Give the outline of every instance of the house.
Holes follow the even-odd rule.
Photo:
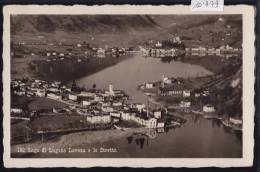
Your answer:
[[[121,116],[121,114],[119,112],[115,111],[111,112],[110,111],[110,116],[113,117],[120,118]]]
[[[145,104],[136,104],[136,108],[137,108],[139,112],[143,109],[145,108]]]
[[[119,102],[114,102],[113,101],[112,106],[117,106],[115,107],[122,106],[122,102],[118,101]]]
[[[145,126],[148,128],[156,128],[157,126],[157,119],[155,118],[150,118],[145,121]]]
[[[179,105],[181,108],[189,108],[191,106],[191,102],[189,101],[181,101]]]
[[[105,56],[105,49],[99,48],[97,51],[97,57],[102,58],[106,57]]]
[[[212,105],[208,104],[203,106],[203,111],[208,113],[213,112],[215,112],[215,107]]]
[[[191,91],[189,90],[183,90],[183,97],[190,97],[191,93]]]
[[[85,97],[94,97],[95,95],[95,93],[83,91],[79,94],[78,95],[78,96]]]
[[[191,48],[191,51],[199,51],[201,49],[197,48]]]
[[[242,120],[240,119],[231,118],[229,119],[230,123],[237,125],[242,125]]]
[[[165,126],[165,122],[162,120],[157,120],[157,128],[164,128]]]
[[[82,106],[87,106],[91,105],[91,102],[87,100],[83,100],[82,102]]]
[[[201,96],[201,94],[200,93],[196,93],[194,94],[195,98],[197,98]]]
[[[150,89],[154,87],[154,84],[149,82],[147,83],[145,83],[145,87],[146,89]]]
[[[44,97],[46,93],[44,90],[40,90],[38,89],[35,94],[36,96],[40,97]]]
[[[82,109],[77,109],[76,112],[80,115],[88,115],[88,113]]]
[[[57,93],[55,92],[60,92],[60,90],[56,87],[51,87],[47,89],[49,91],[54,92]]]
[[[62,100],[62,96],[60,94],[48,93],[47,96],[48,98],[58,100]]]
[[[172,82],[172,80],[170,78],[166,77],[163,75],[162,76],[162,83],[165,84],[171,84]]]
[[[164,96],[177,96],[181,97],[183,96],[183,92],[184,90],[189,91],[191,90],[184,84],[180,84],[176,83],[177,84],[171,84],[170,86],[164,87],[164,85],[161,87],[159,87],[158,92],[159,95]]]
[[[121,119],[124,120],[130,120],[130,112],[128,111],[123,111],[121,114]]]
[[[186,46],[185,51],[189,51],[187,52],[191,51],[191,48],[187,48]]]
[[[111,116],[109,115],[104,115],[104,113],[101,117],[101,122],[104,123],[110,123],[111,121]]]
[[[160,119],[162,116],[162,114],[160,110],[158,111],[153,111],[153,115],[156,119]]]
[[[107,114],[103,114],[99,115],[88,115],[86,119],[88,122],[93,123],[101,123],[99,124],[104,123],[110,123],[111,121],[111,116]]]
[[[19,108],[11,108],[11,113],[15,113],[19,114],[23,112],[23,110]]]
[[[103,112],[113,112],[114,110],[112,107],[108,106],[102,106],[101,109]]]
[[[25,95],[25,91],[14,91],[14,94],[20,96],[24,96]]]
[[[69,94],[68,97],[69,100],[76,101],[77,99],[77,95],[73,94]]]
[[[155,45],[155,47],[158,47],[156,48],[162,47],[162,43],[158,41]]]
[[[101,102],[99,101],[104,101],[104,97],[99,95],[96,95],[95,93],[94,100],[94,101]]]

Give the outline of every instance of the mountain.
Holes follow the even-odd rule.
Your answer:
[[[128,16],[118,15],[86,15],[88,16],[82,15],[32,15],[29,17],[25,15],[19,15],[15,16],[12,16],[11,21],[11,34],[32,33],[54,33],[57,31],[62,31],[70,33],[94,33],[98,34],[103,33],[126,32],[131,32],[139,30],[150,29],[155,29],[159,27],[149,16],[132,15]]]
[[[53,40],[69,40],[69,42],[78,41],[87,41],[97,45],[99,44],[118,45],[139,44],[151,39],[159,40],[168,39],[173,35],[181,36],[182,39],[186,45],[191,46],[195,45],[210,46],[217,47],[228,44],[236,47],[240,47],[242,43],[242,15],[28,15],[13,15],[11,18],[11,31],[13,38],[18,40],[35,39],[39,39],[33,36],[43,35],[47,38]]]

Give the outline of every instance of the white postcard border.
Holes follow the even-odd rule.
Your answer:
[[[224,7],[224,12],[194,12],[190,11],[190,6],[179,5],[169,6],[154,6],[148,5],[142,6],[120,5],[88,6],[79,5],[71,6],[54,5],[52,6],[45,5],[41,6],[37,5],[11,5],[9,6],[5,6],[3,12],[4,17],[3,40],[3,113],[4,111],[3,118],[4,137],[3,141],[4,147],[4,153],[3,158],[4,162],[4,166],[9,168],[14,167],[20,168],[25,167],[112,167],[195,167],[233,167],[252,166],[253,162],[254,136],[254,115],[255,111],[254,104],[254,83],[255,79],[254,74],[255,65],[254,60],[254,56],[255,52],[254,43],[255,38],[254,33],[254,19],[255,15],[253,7],[245,5],[227,6]],[[243,14],[243,157],[241,158],[11,158],[10,153],[10,74],[10,15],[18,15],[20,14],[68,14],[72,15],[81,14],[88,14],[92,15],[97,14],[160,14],[164,15],[169,14],[189,14],[193,15],[198,14]]]

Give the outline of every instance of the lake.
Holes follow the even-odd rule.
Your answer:
[[[162,79],[162,75],[169,77],[181,77],[186,78],[190,77],[203,76],[212,74],[213,73],[200,66],[196,65],[187,64],[177,61],[173,61],[169,63],[164,63],[158,58],[143,57],[137,55],[126,59],[117,64],[112,66],[93,74],[79,79],[76,83],[80,86],[84,86],[88,88],[91,88],[93,84],[96,84],[97,88],[104,89],[108,89],[108,84],[113,84],[115,89],[121,89],[125,91],[135,102],[140,102],[144,103],[147,98],[142,92],[137,90],[137,86],[145,82],[152,82],[157,81]]]
[[[151,130],[151,134],[138,134],[131,136],[123,137],[103,143],[95,143],[96,146],[111,147],[116,147],[120,151],[117,153],[110,153],[106,154],[102,153],[88,155],[87,157],[170,157],[184,157],[188,158],[197,157],[242,157],[242,143],[241,132],[237,132],[227,128],[220,124],[220,121],[203,119],[192,115],[185,116],[187,122],[179,128],[164,131],[156,132],[156,130]],[[166,63],[157,58],[147,58],[136,55],[115,65],[88,76],[79,79],[75,82],[81,86],[91,88],[93,84],[96,84],[97,88],[108,89],[108,84],[113,84],[115,89],[122,89],[136,102],[146,103],[147,98],[142,92],[137,90],[137,86],[145,82],[161,80],[162,75],[170,77],[181,77],[186,78],[190,77],[203,76],[212,74],[213,73],[200,66],[196,65],[186,64],[179,61],[174,61]]]

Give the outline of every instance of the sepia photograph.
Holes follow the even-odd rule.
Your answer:
[[[253,16],[253,9],[246,6],[225,8],[227,13],[205,13],[180,12],[189,10],[189,6],[176,8],[175,12],[165,7],[170,12],[163,12],[163,7],[153,7],[144,13],[144,7],[131,6],[125,13],[121,13],[127,6],[118,7],[106,6],[86,7],[86,10],[74,7],[59,7],[55,13],[55,8],[36,6],[40,10],[26,10],[23,6],[9,7],[4,15],[7,24],[4,28],[7,40],[4,66],[6,74],[4,82],[5,104],[4,125],[6,146],[5,154],[8,159],[15,159],[20,163],[44,158],[45,162],[50,158],[56,158],[62,162],[62,158],[70,159],[85,158],[92,161],[117,158],[124,161],[123,165],[128,166],[127,158],[137,161],[145,159],[152,164],[152,159],[170,160],[170,167],[179,159],[187,159],[182,166],[189,166],[189,161],[195,158],[213,161],[207,165],[222,165],[217,161],[241,160],[250,165],[252,161],[253,151],[253,118],[254,106],[253,101],[254,59],[254,38],[250,32],[246,37],[244,33],[253,30],[254,26],[246,25],[245,17]],[[72,9],[65,12],[61,8]],[[239,166],[244,163],[230,164]]]

